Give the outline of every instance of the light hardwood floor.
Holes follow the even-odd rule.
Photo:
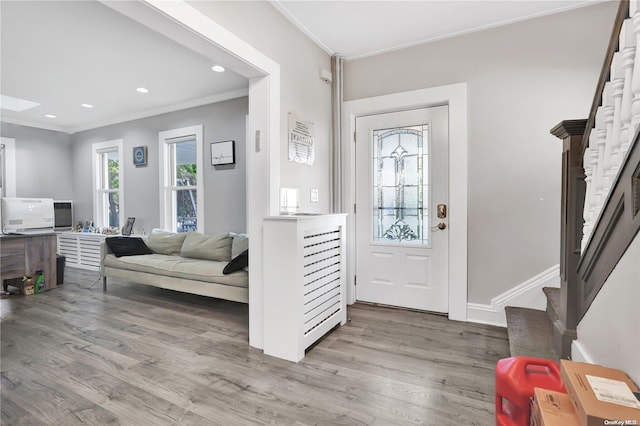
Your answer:
[[[327,336],[298,364],[272,358],[248,346],[248,312],[247,305],[110,280],[108,292],[103,294],[98,274],[67,268],[65,283],[54,290],[26,297],[16,296],[1,300],[1,425],[25,424],[34,425],[112,424],[135,425],[238,425],[263,424],[308,425],[492,425],[494,421],[494,368],[497,360],[510,355],[505,329],[451,321],[437,315],[358,304],[349,307],[350,322]]]

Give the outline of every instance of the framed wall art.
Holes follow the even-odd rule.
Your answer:
[[[138,147],[134,147],[133,150],[133,164],[137,167],[142,166],[146,166],[147,164],[147,146],[140,146]]]
[[[218,165],[235,164],[235,141],[231,140],[225,141],[211,143],[211,165]]]

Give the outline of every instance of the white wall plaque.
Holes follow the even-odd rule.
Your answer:
[[[295,114],[289,112],[289,129],[288,133],[289,139],[289,161],[295,162],[303,164],[313,165],[315,157],[314,134],[314,123],[298,119]]]

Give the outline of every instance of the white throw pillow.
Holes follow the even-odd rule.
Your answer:
[[[248,249],[248,238],[249,238],[248,234],[242,233],[240,234],[234,234],[232,244],[231,254],[231,258],[234,259],[243,252]]]

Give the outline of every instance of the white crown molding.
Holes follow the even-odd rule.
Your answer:
[[[225,101],[242,97],[248,96],[248,88],[243,88],[206,97],[167,106],[138,112],[95,122],[81,126],[69,128],[65,127],[25,121],[8,117],[2,117],[2,122],[43,129],[50,130],[72,134],[78,132],[121,123],[186,109]]]
[[[346,61],[360,59],[416,46],[429,43],[482,31],[512,24],[532,19],[580,8],[603,2],[604,0],[591,0],[585,3],[578,3],[520,17],[480,26],[461,31],[421,40],[362,54],[350,56],[345,58]]]
[[[559,269],[559,265],[555,265],[520,284],[497,296],[492,299],[489,305],[485,304],[467,303],[467,321],[472,322],[494,325],[502,327],[506,327],[506,317],[504,308],[508,306],[523,307],[535,309],[543,309],[546,305],[546,298],[542,290],[543,287],[560,287]]]
[[[346,61],[356,60],[391,52],[429,43],[482,31],[512,24],[528,20],[581,8],[604,2],[605,0],[587,0],[586,2],[567,5],[549,10],[520,17],[501,21],[491,24],[483,25],[460,31],[402,44],[365,53],[348,56],[344,57]],[[272,5],[324,50],[332,56],[335,52],[330,49],[309,30],[277,0],[271,0]]]
[[[331,49],[318,38],[313,34],[314,33],[310,30],[300,21],[282,4],[280,0],[270,0],[271,5],[277,10],[295,26],[309,38],[329,55],[334,55],[336,52]]]
[[[216,103],[241,97],[248,96],[248,88],[243,88],[206,97],[167,106],[126,115],[73,128],[69,133],[73,133],[125,122],[177,111],[199,106]]]
[[[65,127],[45,124],[26,121],[27,120],[22,120],[9,117],[2,117],[0,121],[6,123],[19,125],[29,127],[31,127],[60,132],[68,133],[72,133],[72,131]]]

